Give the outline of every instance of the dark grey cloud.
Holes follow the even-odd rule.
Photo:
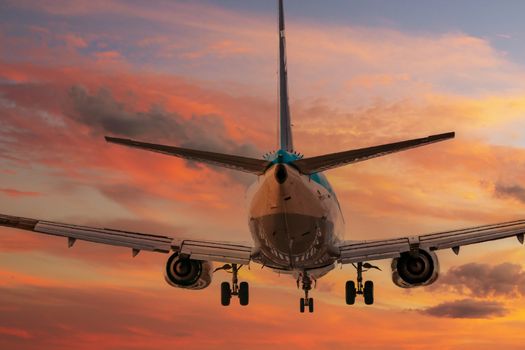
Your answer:
[[[509,296],[514,297],[525,294],[525,272],[519,264],[504,263],[492,266],[492,265],[476,263],[469,263],[464,265],[453,267],[441,277],[435,288],[448,288],[456,292],[467,295],[482,298],[493,296]]]
[[[229,136],[223,118],[216,115],[210,115],[194,116],[188,119],[175,112],[167,112],[162,105],[152,105],[146,113],[132,110],[122,103],[116,100],[108,89],[99,89],[97,93],[91,95],[84,87],[74,86],[68,91],[71,104],[67,116],[81,123],[90,127],[95,134],[121,136],[140,139],[151,142],[167,142],[175,146],[196,148],[200,149],[255,157],[259,157],[264,153],[251,143],[236,144]]]
[[[495,194],[498,197],[508,198],[512,198],[517,200],[525,204],[525,188],[521,186],[517,185],[505,185],[497,183],[494,188]]]
[[[125,184],[102,184],[98,186],[100,192],[107,197],[113,200],[129,204],[135,203],[139,203],[149,199],[148,195],[143,189]]]
[[[429,308],[420,311],[424,314],[436,317],[453,318],[468,318],[472,319],[487,318],[500,317],[506,315],[507,311],[501,303],[490,301],[483,301],[471,299],[465,299],[449,302],[445,302]]]
[[[102,88],[97,93],[92,94],[82,87],[72,86],[69,92],[69,100],[66,116],[89,127],[94,135],[101,138],[105,135],[127,137],[153,143],[161,143],[176,146],[251,157],[260,158],[264,152],[251,143],[237,143],[232,140],[227,131],[223,117],[215,115],[204,115],[185,118],[175,112],[167,112],[162,105],[152,105],[147,112],[134,111],[113,97],[110,90]],[[253,176],[228,170],[228,174],[235,180],[246,185],[253,181]],[[190,166],[199,166],[197,162],[187,161]],[[227,171],[223,169],[213,167],[218,171]]]

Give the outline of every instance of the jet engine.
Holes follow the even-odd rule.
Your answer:
[[[174,287],[197,290],[206,288],[212,282],[213,267],[211,262],[207,261],[195,260],[187,258],[181,258],[178,253],[174,253],[168,258],[164,272],[165,279],[167,283]]]
[[[392,267],[392,281],[398,286],[402,288],[410,288],[429,285],[433,283],[437,280],[439,273],[439,264],[437,256],[434,252],[422,249],[415,252],[408,252],[402,253],[400,257],[393,259],[391,267]]]

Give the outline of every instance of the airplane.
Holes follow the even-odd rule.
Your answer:
[[[294,149],[288,94],[283,0],[278,0],[279,58],[279,150],[267,153],[260,159],[150,143],[114,137],[105,137],[106,142],[164,154],[256,175],[257,179],[247,191],[249,230],[253,239],[253,244],[222,241],[195,240],[190,238],[163,236],[112,229],[89,227],[0,214],[0,225],[44,234],[66,237],[70,248],[79,240],[131,248],[133,258],[142,250],[169,254],[164,271],[165,280],[170,286],[192,290],[204,289],[211,284],[214,272],[224,270],[232,275],[231,282],[222,282],[220,286],[221,305],[229,306],[232,298],[237,296],[241,306],[249,305],[249,286],[247,282],[239,282],[239,272],[243,266],[256,262],[280,274],[288,274],[294,277],[304,293],[298,307],[301,313],[314,311],[314,299],[309,295],[317,280],[332,270],[338,264],[352,264],[357,271],[356,281],[350,280],[345,283],[345,301],[349,306],[355,303],[357,296],[363,297],[365,305],[374,304],[374,285],[372,281],[363,281],[363,274],[370,269],[380,269],[369,262],[391,258],[392,282],[402,288],[427,286],[435,282],[439,274],[439,261],[435,251],[450,248],[457,255],[462,246],[516,236],[520,243],[524,244],[525,220],[519,220],[436,233],[377,240],[344,240],[344,221],[337,197],[323,172],[332,169],[401,151],[455,138],[454,131],[421,138],[311,157],[305,157]],[[214,269],[213,263],[224,264]]]

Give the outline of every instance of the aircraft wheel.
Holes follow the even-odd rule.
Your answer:
[[[309,298],[308,304],[308,308],[310,313],[313,313],[314,309],[314,300],[313,298]]]
[[[239,285],[239,297],[240,305],[244,306],[248,305],[249,301],[249,284],[246,282],[241,282]]]
[[[364,300],[366,305],[372,305],[374,302],[374,286],[372,281],[366,281],[364,285],[363,293],[364,295]]]
[[[227,306],[230,305],[231,295],[231,290],[229,282],[222,282],[221,285],[221,303],[223,306]]]
[[[345,288],[346,304],[349,305],[354,305],[357,293],[357,292],[354,281],[347,281],[346,284]]]
[[[304,313],[305,309],[305,298],[301,298],[300,301],[300,312],[303,313]]]

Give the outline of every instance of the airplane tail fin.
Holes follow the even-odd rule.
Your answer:
[[[280,93],[279,98],[279,145],[280,149],[290,152],[293,152],[293,144],[290,113],[288,95],[288,82],[287,75],[286,52],[285,32],[284,17],[283,0],[278,0],[279,12],[279,89]]]
[[[364,148],[323,155],[315,157],[299,159],[293,163],[301,173],[308,175],[350,164],[385,155],[405,150],[430,144],[450,139],[456,137],[454,132],[435,135],[422,138]]]
[[[122,145],[165,154],[181,158],[205,163],[258,175],[262,175],[271,164],[270,162],[265,160],[233,155],[204,151],[170,146],[141,142],[128,139],[109,137],[105,137],[107,142],[118,144]]]

